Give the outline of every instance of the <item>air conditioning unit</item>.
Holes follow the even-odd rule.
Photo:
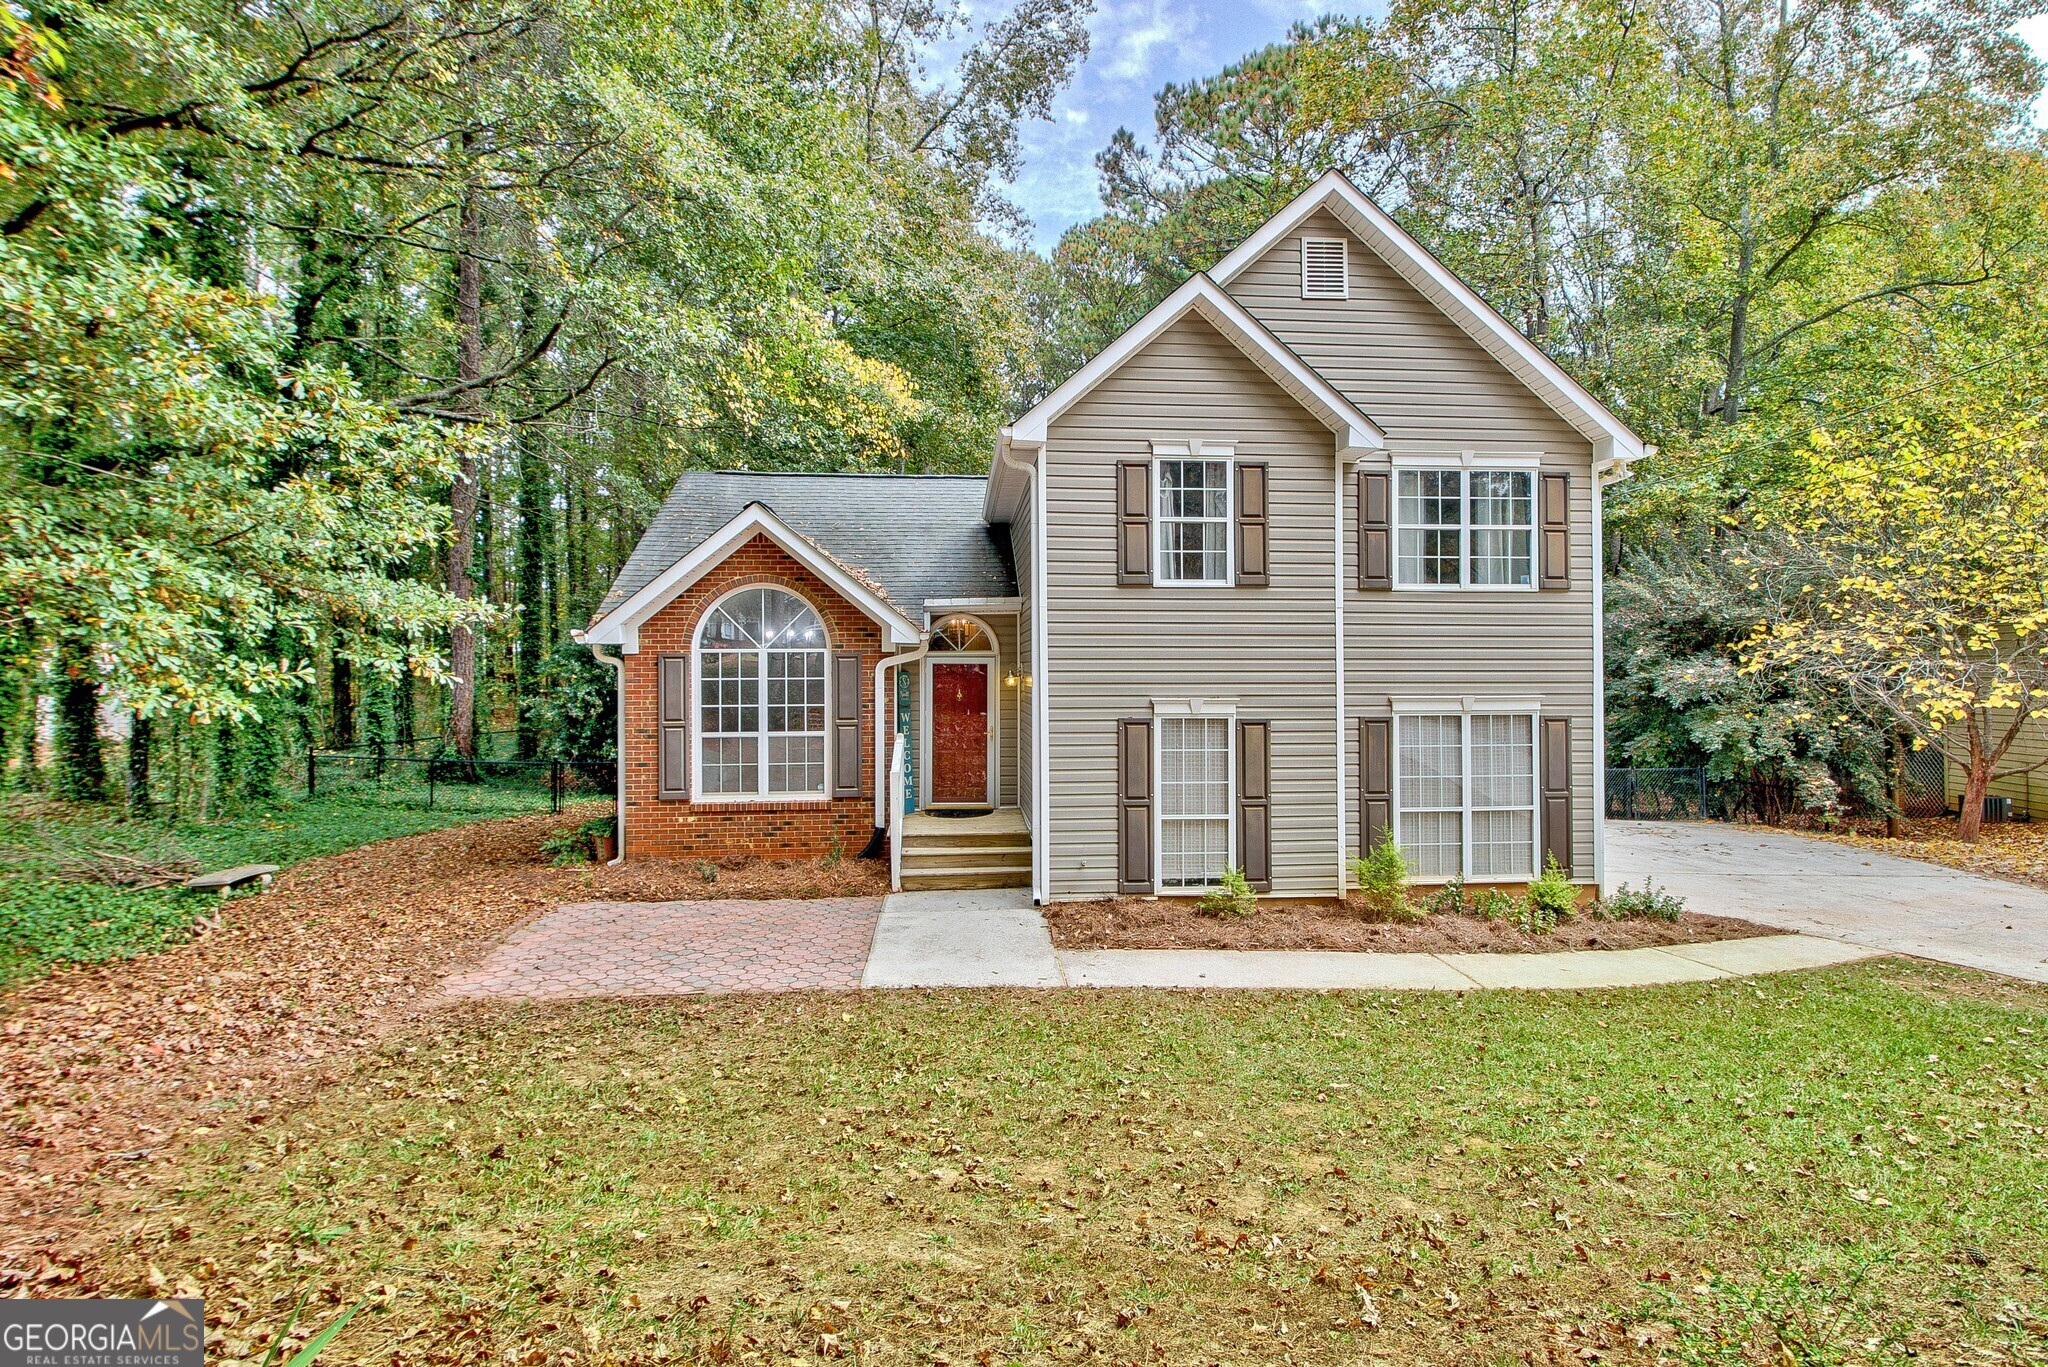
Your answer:
[[[1983,820],[1988,823],[2007,822],[2012,818],[2012,799],[2007,796],[1988,796],[1984,799]]]

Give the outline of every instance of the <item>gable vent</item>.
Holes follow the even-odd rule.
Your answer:
[[[1303,238],[1302,243],[1302,294],[1304,298],[1348,298],[1347,243],[1342,239],[1323,239]]]

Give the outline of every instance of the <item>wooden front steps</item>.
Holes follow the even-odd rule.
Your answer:
[[[924,890],[1029,887],[1031,875],[1031,836],[1015,808],[1000,808],[984,815],[952,817],[916,812],[904,817],[901,880],[903,890]]]

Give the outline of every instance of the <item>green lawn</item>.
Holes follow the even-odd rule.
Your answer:
[[[346,789],[309,800],[290,800],[243,810],[207,823],[127,820],[117,811],[22,797],[0,808],[0,985],[66,962],[91,962],[148,952],[185,936],[193,918],[215,907],[215,900],[174,889],[135,890],[78,879],[77,864],[112,854],[157,861],[183,856],[207,870],[249,863],[289,864],[380,840],[506,815],[503,803],[443,803],[437,807]],[[530,795],[523,810],[546,810],[546,796]]]
[[[220,1361],[259,1351],[302,1291],[315,1296],[303,1333],[368,1299],[323,1360],[372,1362],[779,1361],[843,1355],[862,1362],[1687,1362],[2048,1362],[2048,991],[1933,967],[1882,962],[1798,975],[1609,993],[1462,994],[875,993],[446,1011],[383,1043],[298,1109],[228,1098],[173,1171],[95,1217],[120,1230],[112,1291],[191,1282],[228,1316]]]

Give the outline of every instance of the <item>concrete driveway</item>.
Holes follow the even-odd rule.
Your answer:
[[[1609,883],[1640,883],[1646,875],[1684,897],[1692,910],[1734,916],[1786,930],[2048,983],[2048,891],[1792,834],[1705,823],[1607,822],[1607,862]]]

